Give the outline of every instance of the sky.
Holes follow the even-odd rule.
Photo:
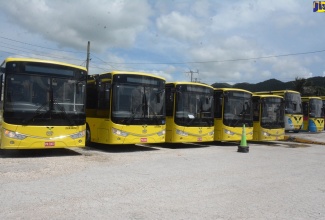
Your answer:
[[[256,0],[144,0],[0,0],[0,59],[3,60],[8,57],[29,57],[61,61],[86,67],[87,45],[90,41],[90,51],[89,74],[97,74],[114,70],[137,71],[155,74],[164,77],[168,82],[177,81],[197,81],[208,84],[219,83],[257,83],[273,78],[284,82],[293,81],[297,78],[306,78],[325,75],[325,46],[324,42],[325,30],[325,13],[313,12],[313,0],[276,0],[272,1]]]

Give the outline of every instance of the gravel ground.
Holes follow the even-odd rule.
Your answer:
[[[237,153],[237,144],[215,142],[199,145],[184,144],[170,145],[123,146],[97,146],[80,149],[0,151],[0,183],[1,187],[0,202],[0,219],[325,219],[325,146],[287,142],[249,143],[250,153]]]

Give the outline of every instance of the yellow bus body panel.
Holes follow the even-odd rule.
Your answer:
[[[215,141],[241,141],[243,133],[243,128],[241,127],[233,127],[225,126],[222,121],[222,119],[215,119],[214,122],[215,125],[214,138]],[[253,138],[253,127],[251,127],[245,126],[246,141],[247,140],[252,140]]]
[[[93,118],[87,117],[87,123],[90,129],[91,141],[96,143],[117,145],[122,144],[129,144],[152,143],[161,143],[165,142],[165,133],[166,125],[122,125],[113,123],[110,119],[100,118]],[[121,135],[117,135],[117,134],[113,132],[113,129],[129,134],[126,137]]]
[[[285,128],[271,129],[262,128],[259,123],[260,122],[254,122],[254,128],[253,137],[252,141],[271,141],[284,140],[285,132]]]
[[[1,149],[39,149],[60,148],[85,147],[85,131],[86,127],[85,125],[79,126],[35,126],[31,125],[25,126],[8,124],[2,121],[1,136]],[[16,132],[20,134],[26,135],[26,138],[22,140],[11,138],[4,135],[4,129]],[[84,136],[74,139],[69,136],[75,134],[79,132],[83,132]]]
[[[173,117],[166,117],[166,125],[167,123],[166,130],[166,142],[171,143],[176,143],[197,142],[212,142],[214,138],[213,131],[214,133],[214,126],[206,127],[189,127],[176,125],[173,120]],[[176,129],[184,133],[182,134],[188,134],[186,135],[181,135],[176,132]]]

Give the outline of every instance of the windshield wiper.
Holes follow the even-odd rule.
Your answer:
[[[124,119],[123,121],[127,120],[126,121],[126,124],[130,124],[133,119],[134,119],[137,114],[139,114],[139,111],[138,110],[142,108],[144,105],[142,102],[141,104],[140,104],[135,108],[134,109],[132,115],[129,117]]]
[[[39,107],[38,107],[34,113],[35,114],[31,117],[22,121],[23,126],[24,125],[27,125],[32,121],[38,117],[42,115],[46,115],[48,113],[52,111],[50,109],[44,112],[39,112],[46,107],[48,107],[49,103],[50,102],[46,102],[44,103]]]
[[[74,122],[66,112],[63,106],[60,104],[56,102],[53,102],[53,105],[57,106],[60,111],[60,115],[64,116],[61,118],[65,119],[64,118],[68,120],[70,126],[76,125],[75,124]]]

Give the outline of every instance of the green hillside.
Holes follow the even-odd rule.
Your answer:
[[[298,91],[302,93],[302,95],[325,95],[325,77],[321,77],[317,76],[319,77],[314,77],[306,79],[302,78],[296,78],[296,80],[295,81],[283,82],[276,79],[270,79],[259,83],[253,84],[245,82],[243,83],[239,83],[232,85],[225,83],[214,83],[210,86],[212,86],[215,88],[238,88],[247,90],[253,92],[263,91],[278,90],[285,90],[285,89]]]

